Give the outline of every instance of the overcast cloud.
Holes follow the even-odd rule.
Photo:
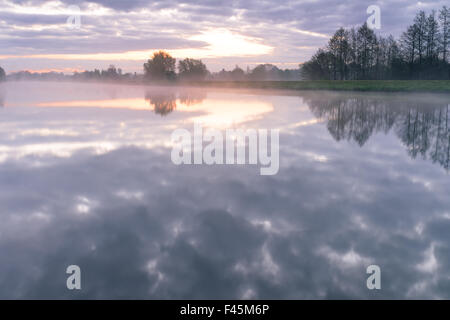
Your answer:
[[[37,0],[25,1],[0,0],[0,64],[9,72],[26,69],[36,70],[73,68],[80,69],[105,68],[112,62],[127,71],[141,71],[143,61],[153,50],[166,49],[178,58],[189,56],[203,59],[212,71],[232,67],[237,64],[244,68],[259,63],[274,63],[285,68],[295,68],[297,64],[305,61],[320,47],[325,45],[329,36],[339,27],[350,27],[362,24],[368,17],[366,10],[369,5],[375,4],[380,6],[382,23],[378,33],[399,36],[419,10],[438,10],[447,1],[412,1],[406,0],[376,1],[308,0],[304,1],[276,0],[267,1],[217,0],[192,1],[102,0],[85,1],[67,0],[45,1]],[[81,15],[81,25],[79,29],[72,29],[67,26],[66,20],[76,12],[70,10],[73,5],[79,6]]]

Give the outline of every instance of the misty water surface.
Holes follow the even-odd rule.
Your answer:
[[[450,256],[449,95],[315,92],[280,92],[128,86],[91,84],[22,82],[0,84],[0,298],[144,298],[148,299],[199,298],[211,299],[244,298],[281,299],[330,298],[450,298]],[[255,165],[175,165],[170,161],[171,134],[176,127],[191,130],[195,121],[223,130],[231,128],[280,129],[280,170],[276,176],[261,176]],[[66,290],[66,266],[78,264],[82,271],[82,291]],[[366,266],[378,264],[382,272],[382,291],[369,291],[366,287]]]

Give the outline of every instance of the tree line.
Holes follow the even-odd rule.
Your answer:
[[[229,71],[222,69],[220,72],[212,73],[208,70],[205,64],[200,60],[189,58],[180,61],[176,65],[176,60],[168,53],[164,51],[159,51],[154,53],[152,57],[144,64],[144,79],[148,81],[159,81],[163,80],[168,81],[180,80],[197,81],[209,80],[216,81],[235,81],[268,80],[301,80],[300,69],[288,69],[282,70],[271,64],[261,64],[250,70],[248,66],[246,72],[237,65],[233,70]]]
[[[47,72],[36,72],[22,71],[10,73],[6,78],[7,80],[14,81],[26,80],[43,81],[52,81],[79,80],[86,81],[84,80],[103,81],[113,81],[130,80],[135,76],[129,72],[124,74],[120,68],[116,68],[114,65],[110,65],[106,70],[102,70],[96,69],[92,71],[75,72],[71,75],[65,75],[64,73],[60,72],[51,71]]]
[[[22,71],[11,73],[6,78],[13,81],[22,80],[44,80],[53,81],[57,80],[96,81],[132,82],[171,81],[202,81],[206,80],[215,81],[262,81],[267,80],[274,81],[283,80],[287,81],[294,80],[301,80],[300,69],[281,69],[271,64],[261,64],[252,69],[248,67],[245,71],[238,66],[229,71],[224,69],[218,72],[210,72],[202,61],[196,59],[188,58],[178,61],[165,51],[157,51],[153,55],[143,66],[144,74],[132,73],[123,73],[122,69],[111,64],[106,70],[95,69],[92,71],[75,72],[71,75],[66,75],[61,72],[36,72]],[[6,79],[4,71],[0,67],[0,80]]]
[[[326,47],[318,50],[310,60],[302,65],[301,70],[305,78],[313,80],[364,80],[437,79],[450,79],[450,9],[445,6],[437,12],[433,11],[427,15],[425,11],[420,11],[415,17],[412,25],[408,26],[406,30],[397,41],[392,35],[387,37],[377,36],[373,30],[368,27],[366,23],[357,29],[353,28],[349,30],[342,28],[338,29],[329,41]]]

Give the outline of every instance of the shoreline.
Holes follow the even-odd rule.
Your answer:
[[[97,81],[63,80],[65,81],[48,79],[48,80],[25,79],[23,80],[8,80],[0,83],[17,82],[55,82],[53,81],[72,83],[89,83],[106,84],[129,85],[148,86],[187,87],[239,89],[261,89],[297,91],[328,91],[369,92],[394,92],[423,93],[450,93],[450,80],[323,80],[281,81],[212,81],[208,80],[204,81],[158,81],[154,82],[136,81]]]
[[[266,89],[302,91],[310,90],[345,91],[368,92],[406,92],[439,93],[450,93],[450,80],[334,80],[322,80],[310,81],[307,80],[303,81],[243,81],[239,82],[235,81],[209,81],[189,82],[184,84],[202,87],[236,88],[249,89]]]

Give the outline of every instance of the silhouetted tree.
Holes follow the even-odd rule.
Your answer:
[[[347,64],[348,64],[350,56],[349,49],[350,49],[349,38],[349,32],[340,27],[329,41],[328,45],[328,49],[331,55],[332,63],[331,62],[333,80],[344,80],[348,78],[347,70],[348,70]]]
[[[303,64],[302,69],[302,75],[309,79],[314,80],[330,80],[332,73],[331,69],[332,57],[330,53],[320,48],[317,53],[307,62]]]
[[[445,6],[440,10],[438,19],[439,19],[440,34],[439,35],[439,50],[442,55],[443,71],[447,78],[450,79],[450,66],[448,62],[449,61],[450,31],[450,8]]]
[[[178,65],[179,76],[181,80],[204,80],[208,73],[208,71],[205,64],[200,60],[190,59],[191,58],[187,58],[179,62]]]
[[[144,68],[145,78],[148,80],[171,80],[175,79],[175,68],[176,60],[165,51],[160,51],[154,53],[151,59],[150,59],[144,64]]]
[[[358,67],[359,72],[358,79],[373,79],[373,69],[375,65],[376,58],[376,51],[378,43],[377,38],[373,30],[368,27],[366,22],[358,29],[357,36],[357,47],[356,60]]]
[[[443,6],[439,13],[439,22],[434,11],[427,16],[425,12],[421,11],[415,16],[414,21],[401,36],[399,43],[391,36],[385,38],[377,35],[368,27],[366,23],[356,30],[354,29],[346,30],[342,28],[338,29],[329,41],[326,48],[318,50],[309,61],[302,65],[301,72],[307,78],[312,80],[383,79],[450,79],[450,66],[448,62],[450,35],[450,10]]]
[[[0,81],[5,81],[6,77],[6,74],[3,68],[1,66],[0,69]]]
[[[448,55],[450,43],[450,9],[445,6],[439,11],[439,15],[440,31],[441,29],[439,42],[440,46],[440,50],[442,54],[442,58],[443,62],[447,62]]]
[[[240,67],[236,65],[236,66],[231,72],[231,77],[233,81],[240,81],[245,79],[245,74],[244,70],[240,68]]]
[[[274,65],[270,64],[260,64],[253,69],[249,75],[250,80],[261,81],[269,80],[274,81],[278,80],[282,77],[281,70]]]

